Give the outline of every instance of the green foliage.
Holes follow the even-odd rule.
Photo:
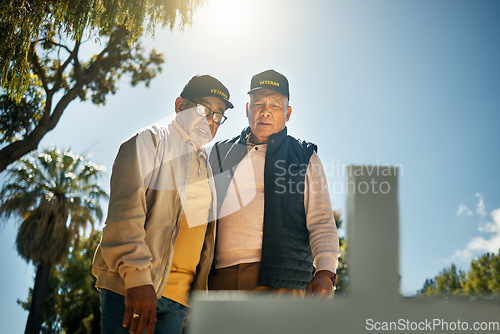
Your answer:
[[[124,76],[129,76],[132,86],[143,82],[147,85],[161,70],[163,55],[152,49],[148,54],[140,45],[140,37],[154,33],[155,28],[167,26],[171,29],[177,25],[182,28],[191,21],[193,10],[205,0],[82,0],[76,1],[32,0],[7,0],[0,3],[0,35],[2,39],[0,46],[0,144],[4,144],[0,152],[0,173],[10,164],[36,148],[43,137],[57,125],[61,116],[71,102],[78,98],[83,101],[89,100],[96,105],[105,105],[107,95],[117,93],[119,80]]]
[[[93,228],[96,221],[102,219],[100,200],[108,197],[96,182],[104,169],[87,160],[84,156],[75,155],[69,151],[52,148],[23,159],[7,170],[7,181],[0,193],[0,216],[17,216],[22,222],[16,239],[17,249],[21,256],[37,265],[37,271],[26,329],[26,333],[39,333],[42,321],[47,292],[51,287],[50,273],[54,265],[66,259],[72,239],[77,247],[79,236],[89,224]]]
[[[82,334],[87,333],[100,333],[100,325],[99,293],[94,286],[95,280],[91,273],[92,261],[95,250],[100,239],[101,232],[91,234],[89,238],[83,238],[78,245],[73,248],[68,257],[64,262],[58,265],[52,270],[49,281],[49,289],[46,304],[44,311],[41,333],[45,334],[68,333]],[[29,307],[29,302],[17,301],[26,311]],[[32,290],[31,288],[28,296],[31,301]]]
[[[35,264],[46,263],[51,264],[61,262],[67,254],[71,238],[77,240],[81,232],[85,230],[88,223],[92,228],[96,221],[102,219],[102,212],[99,201],[108,197],[96,182],[102,173],[103,168],[90,162],[83,156],[75,155],[69,151],[62,151],[56,148],[52,148],[23,159],[7,170],[8,181],[1,190],[0,215],[8,216],[15,215],[22,220],[16,242],[19,254],[27,260],[32,260]]]
[[[457,267],[453,264],[448,268],[443,269],[434,279],[426,279],[423,287],[417,294],[427,296],[463,296],[480,298],[485,297],[500,296],[500,252],[496,255],[492,253],[487,253],[472,261],[470,269],[467,273],[461,270],[457,271]]]
[[[418,294],[424,294],[429,291],[430,294],[430,291],[438,289],[437,288],[437,284],[435,279],[426,279],[425,281],[422,289],[418,291]]]
[[[348,276],[348,267],[346,261],[346,251],[347,247],[346,242],[344,237],[339,237],[340,251],[339,264],[336,273],[337,273],[336,280],[336,286],[335,295],[346,295],[348,292],[348,285],[349,281]],[[334,211],[334,216],[336,224],[338,230],[342,228],[343,221],[341,215],[339,211]]]
[[[13,98],[6,94],[0,96],[0,108],[1,112],[0,117],[0,144],[7,142],[12,142],[21,138],[32,131],[36,125],[40,120],[45,103],[44,96],[41,89],[41,83],[36,76],[32,76],[30,84],[25,94],[21,97],[19,102],[16,102]]]
[[[130,42],[137,40],[144,32],[153,33],[156,26],[173,28],[179,15],[181,27],[190,21],[193,8],[200,4],[199,0],[182,1],[154,0],[147,1],[125,0],[91,0],[77,1],[33,0],[3,0],[0,5],[0,33],[2,40],[0,51],[0,86],[16,96],[22,96],[29,86],[31,66],[28,60],[28,55],[40,41],[42,48],[49,49],[53,47],[47,42],[52,40],[56,34],[64,35],[70,40],[79,40],[86,34],[110,35],[118,27],[124,25],[131,34],[126,38]],[[7,80],[9,74],[15,80]]]
[[[500,295],[500,250],[497,255],[489,253],[485,254],[477,259],[472,261],[470,269],[468,273],[468,278],[464,285],[464,293],[467,295],[487,295],[489,294]]]

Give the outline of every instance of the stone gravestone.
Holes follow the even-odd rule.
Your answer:
[[[399,291],[399,214],[398,191],[398,169],[390,166],[348,166],[346,186],[347,195],[346,212],[349,276],[349,295],[328,300],[312,298],[299,299],[285,298],[276,299],[271,296],[258,296],[241,292],[214,292],[193,294],[190,322],[187,332],[191,334],[227,334],[231,333],[246,334],[278,333],[295,334],[324,333],[344,333],[348,334],[371,333],[500,333],[500,301],[471,302],[462,300],[403,298]]]

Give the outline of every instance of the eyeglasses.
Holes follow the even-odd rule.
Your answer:
[[[211,114],[213,122],[220,125],[223,124],[227,117],[222,114],[222,113],[214,111],[204,105],[197,103],[196,107],[196,111],[198,115],[205,117],[209,117]]]

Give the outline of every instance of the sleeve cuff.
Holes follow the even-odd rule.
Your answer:
[[[148,285],[153,285],[151,277],[150,270],[133,270],[126,273],[124,278],[125,284],[125,289],[127,289],[139,286]]]
[[[338,265],[338,258],[334,255],[325,254],[321,255],[318,255],[316,261],[315,267],[317,272],[321,270],[325,270],[329,271],[333,273],[336,273],[336,269]]]

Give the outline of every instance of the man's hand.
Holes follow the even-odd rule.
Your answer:
[[[319,270],[315,275],[311,281],[307,284],[306,289],[306,295],[316,296],[321,297],[333,298],[334,292],[334,285],[332,277],[335,277],[334,274],[326,270]]]
[[[155,292],[152,285],[145,285],[127,289],[125,291],[125,311],[123,323],[123,327],[127,327],[130,323],[129,333],[142,334],[145,328],[147,328],[147,334],[153,334],[156,321],[156,311],[157,301]]]

